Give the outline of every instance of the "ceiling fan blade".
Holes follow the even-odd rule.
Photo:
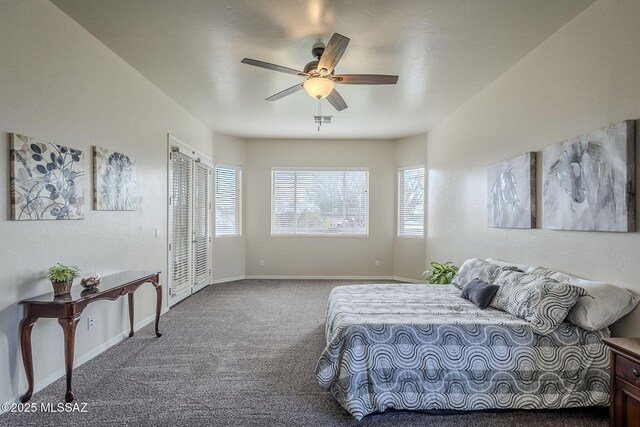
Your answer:
[[[398,75],[389,75],[367,74],[338,74],[333,76],[335,82],[339,84],[360,84],[367,85],[390,84],[396,84],[398,80]]]
[[[326,98],[329,102],[337,111],[341,111],[347,108],[348,107],[346,103],[342,97],[338,92],[338,91],[334,89]]]
[[[275,94],[267,98],[266,97],[266,101],[274,101],[282,98],[298,91],[302,89],[303,87],[303,83],[300,83]]]
[[[334,33],[327,45],[321,57],[320,58],[317,70],[325,69],[327,74],[331,73],[344,53],[350,41],[350,39],[338,33]]]
[[[266,62],[258,60],[248,58],[244,58],[241,62],[245,64],[251,65],[271,70],[295,75],[305,76],[306,74],[301,71],[286,67]]]

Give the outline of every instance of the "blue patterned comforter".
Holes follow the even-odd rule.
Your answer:
[[[609,405],[609,354],[601,339],[609,336],[609,329],[591,332],[565,322],[549,335],[539,335],[533,332],[527,322],[508,313],[491,308],[481,310],[468,301],[459,297],[460,290],[450,285],[383,284],[341,286],[332,290],[328,303],[326,325],[327,344],[316,366],[316,374],[320,385],[328,389],[341,405],[358,420],[369,414],[392,408],[400,410],[474,410],[504,408],[535,409]]]

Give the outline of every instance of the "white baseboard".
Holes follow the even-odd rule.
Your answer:
[[[128,329],[108,340],[99,346],[78,357],[74,358],[74,369],[80,366],[115,345],[123,341],[130,334]],[[66,373],[65,368],[62,367],[34,384],[34,394],[60,378],[64,377]],[[155,320],[155,314],[154,314],[134,324],[134,331],[137,331]],[[4,403],[18,403],[20,395],[19,395]],[[169,307],[164,307],[161,312],[162,315],[169,311]],[[0,410],[0,415],[4,413],[4,411]]]
[[[211,283],[212,284],[217,284],[229,282],[233,281],[244,280],[245,278],[245,276],[235,276],[237,277],[222,278],[213,280]]]
[[[394,276],[331,276],[323,275],[319,276],[311,275],[272,275],[247,275],[244,279],[261,280],[394,280]]]

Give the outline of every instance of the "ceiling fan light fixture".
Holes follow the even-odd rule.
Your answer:
[[[321,99],[325,98],[331,94],[335,87],[335,82],[329,78],[323,77],[311,77],[305,81],[303,85],[306,92],[312,97],[317,99]]]

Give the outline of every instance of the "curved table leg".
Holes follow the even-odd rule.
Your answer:
[[[69,403],[74,400],[74,395],[72,391],[72,377],[74,354],[75,331],[80,318],[80,314],[75,317],[69,318],[61,318],[57,320],[63,329],[65,344],[65,358],[66,380],[66,387],[65,402]]]
[[[37,321],[38,317],[24,317],[20,324],[20,337],[22,357],[25,371],[28,383],[28,391],[20,397],[20,401],[24,403],[30,400],[32,396],[34,387],[33,364],[32,357],[31,334],[33,324]]]
[[[156,304],[155,331],[157,337],[161,337],[163,335],[159,331],[159,323],[161,311],[162,301],[162,286],[157,281],[153,281],[152,283],[156,291],[156,295],[157,299]]]
[[[129,337],[133,337],[134,335],[134,293],[130,292],[128,295],[129,314],[130,324],[130,328]]]

